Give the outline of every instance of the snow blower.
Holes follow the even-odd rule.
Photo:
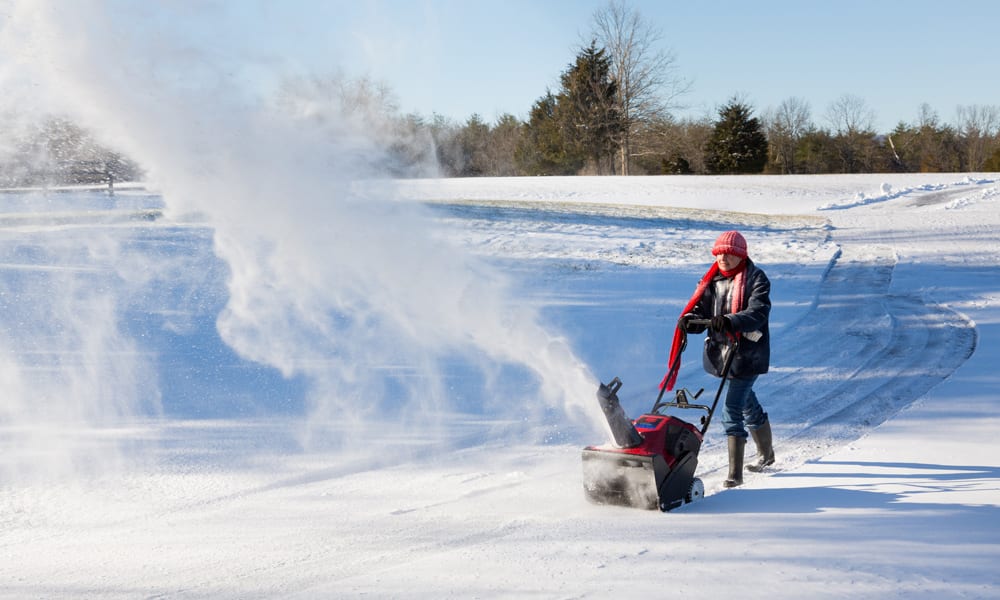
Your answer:
[[[704,497],[704,484],[695,475],[698,453],[725,384],[735,352],[735,342],[729,346],[719,387],[711,406],[690,403],[702,394],[703,388],[694,394],[683,388],[676,391],[674,401],[662,401],[667,385],[661,384],[659,394],[650,411],[634,420],[629,420],[621,406],[617,393],[623,384],[617,376],[608,384],[601,383],[596,395],[609,426],[614,443],[584,448],[582,453],[584,490],[587,498],[595,503],[668,511]],[[700,427],[664,412],[671,408],[703,411],[700,421]],[[679,352],[664,382],[679,368]],[[709,320],[691,320],[691,325],[709,325]],[[686,334],[683,330],[682,352],[687,343]]]

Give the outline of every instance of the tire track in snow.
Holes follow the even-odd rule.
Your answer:
[[[844,438],[845,434],[837,434],[838,429],[846,429],[849,438],[851,429],[867,429],[878,425],[908,406],[953,372],[971,355],[975,345],[975,330],[965,317],[940,305],[923,303],[920,298],[912,296],[891,296],[885,299],[891,321],[890,337],[885,347],[864,365],[863,370],[872,376],[855,375],[836,395],[830,394],[821,397],[818,403],[826,403],[836,408],[814,422],[805,433],[814,438],[817,434],[832,439]],[[852,400],[845,404],[844,399]]]

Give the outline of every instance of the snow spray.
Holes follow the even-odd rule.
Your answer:
[[[145,167],[150,183],[163,194],[168,220],[197,215],[212,229],[214,252],[228,265],[228,301],[216,320],[220,337],[243,357],[308,381],[307,442],[349,444],[376,431],[407,432],[410,438],[435,439],[450,413],[494,407],[502,418],[528,423],[547,410],[571,417],[592,416],[596,383],[565,342],[544,329],[536,310],[516,301],[504,276],[448,243],[421,205],[400,200],[386,174],[392,167],[387,130],[370,103],[345,102],[345,94],[322,95],[323,89],[286,86],[282,94],[264,95],[261,74],[268,63],[229,54],[206,33],[225,29],[225,7],[199,8],[138,3],[31,2],[16,5],[5,33],[25,63],[73,116]],[[519,387],[468,386],[470,371],[485,382],[501,380],[510,370],[527,372],[537,384]],[[473,369],[448,368],[460,362]]]

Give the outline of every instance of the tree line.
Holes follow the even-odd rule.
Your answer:
[[[536,100],[524,121],[506,113],[490,124],[476,114],[460,125],[436,117],[430,126],[443,176],[482,176],[602,174],[718,174],[749,173],[797,174],[1000,171],[1000,105],[958,106],[955,122],[946,124],[928,104],[919,105],[917,122],[900,121],[891,132],[875,132],[875,115],[862,98],[847,94],[835,100],[822,116],[826,126],[817,125],[808,102],[794,96],[758,115],[748,101],[736,96],[723,103],[713,118],[677,119],[671,113],[691,85],[678,76],[675,56],[656,49],[663,35],[622,0],[613,0],[594,13],[590,37],[561,75],[557,91],[550,90]]]
[[[615,106],[616,80],[607,77],[607,51],[592,45],[584,49],[563,74],[559,91],[547,93],[535,102],[526,121],[505,114],[491,125],[475,114],[461,125],[437,122],[432,127],[440,166],[445,176],[504,176],[602,174],[827,174],[917,172],[1000,172],[1000,106],[959,106],[955,123],[945,123],[927,103],[920,106],[916,123],[899,122],[891,132],[878,133],[873,129],[874,114],[861,98],[848,94],[836,100],[824,114],[829,127],[815,125],[808,102],[794,96],[757,116],[752,105],[735,95],[720,107],[715,118],[679,120],[662,113],[626,120]]]
[[[490,124],[476,114],[460,125],[436,115],[429,121],[418,115],[398,115],[381,87],[379,110],[371,113],[368,96],[375,88],[370,81],[337,82],[335,95],[362,96],[357,105],[365,107],[365,118],[376,122],[392,175],[403,177],[426,176],[465,177],[483,176],[715,174],[819,174],[917,172],[1000,172],[1000,106],[959,106],[957,123],[945,124],[927,104],[920,107],[916,123],[900,123],[890,132],[878,135],[871,126],[872,115],[860,98],[845,95],[828,110],[829,129],[814,125],[807,102],[794,97],[756,117],[752,105],[734,96],[718,109],[716,119],[676,120],[667,115],[642,118],[627,127],[614,107],[616,84],[607,77],[606,52],[594,45],[586,47],[562,76],[560,90],[547,92],[534,103],[526,121],[506,113]],[[136,161],[98,143],[92,134],[63,117],[50,117],[6,138],[6,147],[0,154],[0,187],[83,184],[101,184],[142,179],[142,168]]]

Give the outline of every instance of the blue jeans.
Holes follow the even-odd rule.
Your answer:
[[[745,439],[749,436],[746,427],[756,429],[764,424],[767,420],[767,415],[763,410],[752,387],[757,379],[756,375],[745,378],[729,378],[722,415],[722,422],[727,436],[737,436]]]

